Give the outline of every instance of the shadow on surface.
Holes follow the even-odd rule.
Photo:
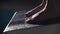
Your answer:
[[[30,24],[34,24],[43,25],[48,25],[60,23],[60,18],[51,18],[53,19],[43,20],[45,21],[40,21],[32,23],[28,23]]]

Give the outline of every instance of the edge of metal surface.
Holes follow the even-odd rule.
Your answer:
[[[23,29],[27,29],[28,28],[40,26],[41,25],[37,25],[29,24],[21,24],[17,25],[13,25],[5,28],[6,29],[2,32],[14,31],[13,30]]]

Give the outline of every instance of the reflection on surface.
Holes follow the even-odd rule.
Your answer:
[[[4,31],[5,32],[14,30],[21,29],[29,28],[39,26],[41,25],[37,25],[29,24],[25,23],[25,17],[24,12],[15,12],[12,18],[6,27]]]

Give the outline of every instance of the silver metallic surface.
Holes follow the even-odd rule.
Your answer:
[[[12,18],[9,22],[4,31],[2,32],[6,32],[15,30],[28,28],[32,27],[41,26],[39,25],[27,24],[25,21],[25,17],[24,12],[15,12]]]

